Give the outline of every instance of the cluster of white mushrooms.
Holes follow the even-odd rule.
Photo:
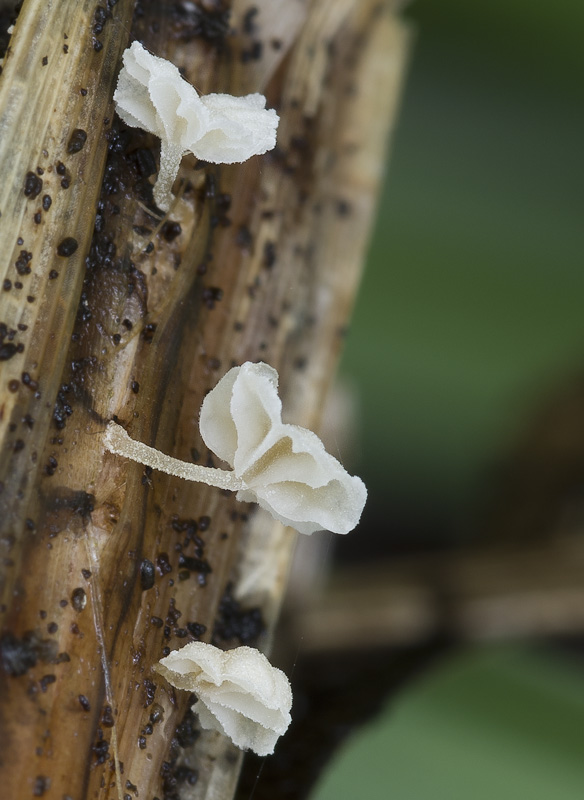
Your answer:
[[[207,447],[232,468],[225,471],[180,461],[131,438],[120,425],[110,422],[103,437],[106,449],[115,454],[178,477],[237,492],[237,500],[256,502],[276,519],[306,535],[324,529],[344,535],[358,524],[368,492],[359,477],[349,475],[339,462],[327,452],[319,438],[309,430],[282,422],[277,372],[265,363],[246,363],[229,371],[203,401],[199,420],[201,435]],[[170,62],[149,53],[136,41],[123,53],[123,65],[114,97],[117,112],[127,124],[147,130],[161,138],[160,170],[154,192],[155,203],[166,211],[172,200],[171,189],[183,155],[188,151],[209,162],[235,163],[275,147],[278,118],[275,111],[265,109],[265,97],[255,94],[240,98],[217,94],[201,97]],[[202,642],[192,642],[162,659],[155,669],[177,688],[196,693],[197,702],[193,708],[204,728],[214,729],[229,737],[236,746],[264,755],[272,753],[277,740],[289,726],[292,696],[288,679],[257,650],[245,646],[226,651]]]

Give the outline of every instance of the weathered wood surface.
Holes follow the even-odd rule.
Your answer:
[[[150,669],[165,651],[189,641],[188,622],[206,626],[201,638],[210,640],[220,601],[237,570],[243,541],[247,565],[261,570],[245,575],[272,631],[285,583],[294,536],[218,490],[188,485],[104,453],[100,436],[106,421],[116,415],[133,436],[183,460],[209,458],[198,433],[198,409],[205,393],[233,363],[263,359],[279,369],[285,414],[290,421],[316,428],[347,327],[374,209],[389,124],[395,109],[407,38],[389,8],[369,0],[263,0],[252,15],[246,2],[162,4],[151,0],[138,4],[120,0],[102,20],[95,2],[24,0],[0,78],[0,267],[5,290],[0,293],[0,448],[1,611],[0,760],[4,795],[15,800],[35,794],[58,798],[188,797],[227,798],[233,795],[241,755],[218,735],[204,733],[190,750],[177,747],[176,733],[190,698],[173,692]],[[159,144],[145,133],[115,123],[111,97],[130,29],[146,46],[180,66],[199,91],[264,92],[282,116],[276,152],[240,165],[195,169],[194,159],[185,158],[175,189],[178,200],[165,220],[152,211],[150,175]],[[79,128],[88,134],[83,148],[71,153],[71,135]],[[176,766],[188,763],[200,773],[196,785],[175,780],[193,774]],[[183,745],[191,739],[183,726],[177,739]]]

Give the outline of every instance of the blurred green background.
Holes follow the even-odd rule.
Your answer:
[[[462,0],[418,0],[405,9],[414,31],[413,50],[373,244],[343,363],[343,373],[360,390],[361,463],[353,466],[370,488],[370,499],[359,537],[343,539],[336,553],[342,559],[382,555],[473,538],[498,465],[539,409],[565,383],[584,372],[583,142],[584,122],[584,3],[580,0],[516,0],[469,3]],[[313,800],[355,798],[403,800],[515,800],[519,798],[573,800],[584,796],[584,661],[573,662],[558,653],[519,644],[463,652],[408,687],[378,721],[355,735],[323,776]]]
[[[359,470],[372,493],[368,519],[379,518],[382,497],[388,522],[382,535],[396,542],[402,537],[452,534],[485,489],[488,470],[549,393],[566,378],[584,369],[584,191],[584,4],[579,0],[558,0],[554,3],[520,0],[468,3],[461,0],[417,0],[406,8],[414,33],[413,48],[374,239],[344,356],[343,371],[359,388],[363,424]]]

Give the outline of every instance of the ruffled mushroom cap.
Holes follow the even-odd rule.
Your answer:
[[[214,163],[233,163],[245,161],[252,156],[262,154],[274,148],[276,144],[276,135],[279,119],[275,109],[265,109],[266,99],[263,95],[257,93],[241,97],[237,97],[226,94],[210,94],[199,98],[209,113],[210,119],[208,132],[197,143],[192,152],[200,159]]]
[[[170,207],[172,186],[184,154],[190,152],[200,159],[215,163],[230,163],[246,161],[251,156],[264,153],[275,146],[278,117],[275,111],[265,109],[265,98],[259,93],[237,98],[227,94],[216,94],[200,97],[192,85],[182,78],[176,66],[165,59],[152,55],[137,40],[123,52],[123,66],[120,72],[114,98],[117,113],[129,126],[142,128],[161,138],[161,152],[159,176],[154,191],[154,200],[161,209],[166,210]]]
[[[203,400],[200,417],[200,431],[206,445],[233,468],[235,474],[246,486],[236,494],[239,500],[256,502],[284,524],[308,535],[323,528],[336,533],[347,533],[358,524],[368,493],[363,483],[357,476],[350,476],[338,461],[326,451],[320,439],[312,432],[299,426],[283,423],[281,419],[281,402],[277,394],[278,374],[273,368],[263,363],[246,362],[243,366],[232,368]]]
[[[285,674],[271,665],[266,657],[256,649],[243,646],[225,652],[204,642],[191,642],[161,660],[155,668],[167,681],[177,688],[195,693],[199,701],[193,706],[193,711],[198,714],[202,727],[218,731],[229,737],[238,748],[252,750],[261,756],[271,754],[278,738],[286,731],[291,721],[290,712],[292,697],[290,686]]]

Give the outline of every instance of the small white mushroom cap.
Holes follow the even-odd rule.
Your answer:
[[[195,693],[199,701],[191,708],[198,715],[203,728],[215,730],[229,737],[238,748],[252,750],[260,756],[271,754],[279,737],[287,730],[291,720],[290,714],[292,695],[288,679],[282,671],[272,666],[266,657],[256,649],[243,646],[225,652],[204,642],[191,642],[161,660],[155,668],[167,681],[177,688]]]
[[[137,40],[123,52],[123,62],[114,96],[117,113],[128,126],[142,128],[161,138],[161,152],[159,176],[154,191],[154,198],[158,206],[165,211],[170,207],[172,186],[184,154],[191,151],[197,158],[214,163],[232,163],[245,161],[252,156],[264,153],[275,146],[279,118],[275,111],[265,109],[266,98],[259,94],[237,97],[226,94],[211,94],[201,98],[192,85],[182,78],[177,67],[167,60],[150,54]]]
[[[265,109],[266,99],[263,95],[257,93],[238,97],[227,94],[210,94],[199,98],[209,113],[209,130],[197,143],[192,152],[200,159],[214,163],[235,163],[243,161],[254,155],[262,154],[274,148],[276,144],[276,135],[279,119],[275,109]]]
[[[284,524],[306,534],[325,529],[344,535],[358,524],[368,493],[360,478],[350,475],[334,457],[327,453],[320,439],[312,432],[299,426],[283,423],[281,419],[281,402],[277,392],[278,374],[269,364],[247,362],[240,367],[233,367],[205,398],[201,407],[200,430],[205,444],[232,467],[236,476],[246,486],[236,494],[239,500],[256,502]]]

